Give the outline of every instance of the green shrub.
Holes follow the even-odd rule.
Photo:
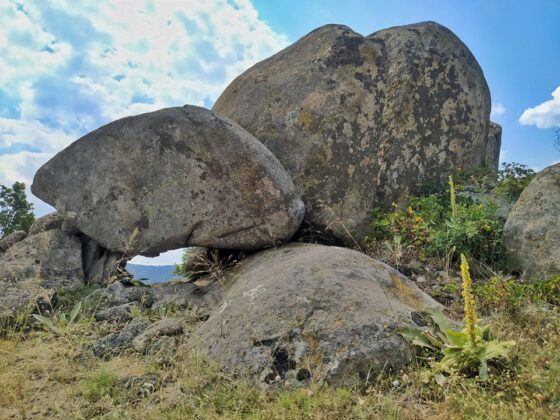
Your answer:
[[[507,265],[505,250],[502,240],[503,226],[505,222],[498,214],[498,207],[491,201],[477,203],[470,199],[460,196],[456,196],[456,207],[457,215],[453,216],[450,197],[446,195],[434,193],[423,197],[412,197],[408,208],[400,211],[395,205],[391,211],[386,211],[378,207],[372,211],[373,220],[371,233],[367,239],[371,242],[376,242],[390,240],[396,236],[400,237],[404,247],[414,248],[419,259],[423,260],[427,257],[444,258],[451,254],[456,261],[458,255],[463,253],[480,262],[494,267],[503,268]]]

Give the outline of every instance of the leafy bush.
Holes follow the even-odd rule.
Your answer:
[[[469,198],[454,195],[455,185],[450,182],[450,194],[441,194],[435,193],[422,197],[415,196],[410,199],[410,206],[404,210],[399,210],[395,205],[390,212],[377,207],[373,212],[372,232],[367,238],[371,243],[390,240],[398,236],[404,247],[413,248],[421,261],[429,257],[443,258],[463,253],[485,264],[502,268],[506,262],[505,249],[502,240],[503,226],[505,222],[498,214],[497,205],[491,201],[477,203]]]

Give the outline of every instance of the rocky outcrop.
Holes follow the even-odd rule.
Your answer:
[[[370,370],[404,366],[409,360],[412,352],[396,330],[401,327],[413,325],[419,311],[440,305],[418,289],[415,285],[395,270],[358,252],[349,249],[308,244],[291,244],[284,247],[261,252],[249,257],[225,274],[224,284],[229,288],[224,295],[223,303],[196,332],[192,345],[215,360],[229,370],[250,374],[258,383],[265,384],[288,381],[299,382],[310,379],[338,384],[354,383],[360,375],[366,376]]]
[[[36,234],[16,243],[0,256],[0,320],[11,317],[31,306],[35,306],[36,301],[52,295],[51,291],[57,288],[74,288],[84,284],[84,277],[81,254],[81,243],[77,236],[55,229]]]
[[[29,236],[30,236],[46,231],[54,229],[62,229],[64,221],[63,217],[57,212],[52,212],[35,220],[35,221],[29,230]]]
[[[498,124],[494,122],[490,121],[489,128],[488,136],[488,140],[486,145],[485,162],[485,166],[495,172],[497,172],[499,168],[499,161],[501,145],[502,131],[502,127]]]
[[[292,180],[275,157],[259,142],[240,126],[205,109],[193,106],[170,108],[119,120],[102,127],[76,141],[40,168],[35,176],[32,188],[34,194],[55,207],[83,233],[111,251],[129,255],[155,255],[163,251],[192,245],[229,249],[257,249],[273,245],[276,241],[289,239],[297,229],[303,217],[304,207],[294,190]]]
[[[15,231],[1,239],[0,240],[0,254],[6,251],[17,243],[23,240],[28,236],[26,232],[24,231]]]
[[[513,207],[510,213],[504,228],[504,239],[507,249],[526,274],[533,277],[560,274],[560,164],[556,164],[545,169],[537,174],[531,182],[525,189]]]
[[[9,279],[13,280],[35,278],[40,286],[49,288],[60,287],[74,287],[84,283],[84,277],[81,256],[81,242],[74,236],[60,230],[50,230],[28,237],[8,249],[0,258],[0,279]]]
[[[365,37],[342,25],[327,25],[315,30],[284,50],[252,67],[232,82],[217,101],[212,110],[236,121],[259,139],[273,152],[293,178],[306,206],[306,219],[310,224],[330,229],[348,243],[354,243],[347,231],[359,239],[368,228],[371,208],[406,202],[408,197],[426,184],[444,183],[453,169],[495,165],[494,158],[487,158],[490,104],[489,90],[480,66],[467,47],[447,28],[432,22],[427,22],[382,30]]]

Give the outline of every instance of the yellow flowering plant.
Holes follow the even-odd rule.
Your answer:
[[[424,329],[410,327],[401,329],[400,333],[406,340],[419,347],[424,348],[436,355],[436,362],[433,367],[438,371],[449,373],[460,373],[469,375],[476,374],[483,380],[487,380],[489,376],[488,371],[488,362],[496,362],[508,359],[509,349],[515,345],[515,341],[500,341],[492,339],[487,327],[478,326],[474,297],[472,293],[472,283],[467,258],[461,254],[461,271],[463,283],[462,294],[464,300],[465,326],[462,330],[454,329],[452,321],[448,320],[439,309],[427,309],[426,318],[429,323],[429,327]]]

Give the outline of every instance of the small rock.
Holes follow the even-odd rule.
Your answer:
[[[125,286],[122,282],[118,281],[104,288],[96,290],[86,297],[87,301],[96,303],[99,309],[106,309],[111,307],[123,305],[128,303],[135,302],[142,308],[150,308],[154,301],[153,291],[150,287],[130,286]]]
[[[148,344],[155,339],[162,336],[174,336],[182,334],[184,326],[180,320],[172,318],[165,318],[153,324],[133,340],[133,347],[140,352],[144,352]]]
[[[28,236],[26,232],[24,231],[15,231],[0,240],[0,253],[7,251],[8,249],[17,243],[23,240]]]
[[[161,381],[159,377],[154,374],[149,373],[144,375],[138,376],[130,376],[123,379],[119,381],[119,386],[122,388],[136,391],[136,396],[145,398],[152,394],[159,389],[161,385]]]
[[[140,306],[135,302],[131,302],[101,310],[95,313],[95,319],[97,322],[106,321],[112,323],[120,323],[127,322],[133,319],[132,313],[134,310],[141,311]]]
[[[108,359],[127,349],[131,348],[133,340],[147,329],[151,322],[144,318],[136,318],[120,331],[111,333],[93,343],[90,348],[94,355],[98,357]]]

